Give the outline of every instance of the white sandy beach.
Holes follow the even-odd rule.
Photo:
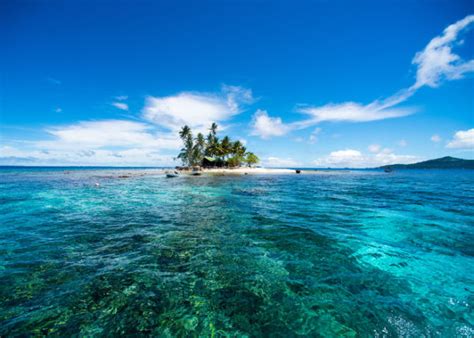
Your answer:
[[[251,168],[241,167],[239,168],[231,168],[233,169],[225,168],[203,169],[203,173],[215,174],[230,175],[234,175],[257,174],[295,174],[295,170],[289,169],[265,168]]]
[[[274,168],[265,168],[259,167],[257,168],[242,167],[238,168],[208,168],[202,169],[202,174],[217,175],[278,175],[287,174],[296,175],[296,169]],[[320,175],[335,174],[341,174],[345,172],[341,171],[318,170],[312,169],[301,169],[301,174],[316,174]],[[179,171],[184,174],[190,173],[190,171],[184,170]]]

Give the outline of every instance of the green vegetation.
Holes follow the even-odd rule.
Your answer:
[[[457,158],[447,156],[445,157],[406,165],[401,164],[388,165],[380,168],[401,169],[474,169],[474,160],[470,160]]]
[[[209,133],[206,138],[202,133],[198,133],[194,138],[191,130],[188,126],[184,125],[178,134],[183,142],[183,146],[177,158],[181,160],[183,165],[191,167],[193,166],[214,167],[238,167],[244,164],[251,166],[257,164],[259,160],[258,156],[251,152],[248,152],[245,146],[239,141],[233,141],[227,136],[223,137],[221,141],[217,136],[217,123],[212,123]]]

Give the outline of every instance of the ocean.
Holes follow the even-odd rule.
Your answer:
[[[335,171],[325,175],[269,175],[181,177],[168,179],[158,170],[147,168],[0,168],[0,336],[36,335],[77,336],[253,336],[280,337],[308,336],[319,337],[443,337],[474,337],[474,171],[452,170],[403,170],[387,173],[376,171]]]

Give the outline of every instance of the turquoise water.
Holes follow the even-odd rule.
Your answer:
[[[449,337],[474,335],[474,173],[469,171],[400,171],[388,174],[368,171],[335,173],[327,175],[283,175],[220,177],[184,177],[169,179],[151,169],[66,170],[60,169],[14,169],[0,169],[0,336],[24,335],[89,336],[141,335],[160,336],[270,336]]]

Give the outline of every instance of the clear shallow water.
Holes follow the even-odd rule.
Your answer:
[[[167,179],[152,170],[72,170],[67,173],[60,169],[0,169],[0,336],[34,334],[102,336],[141,334],[159,336],[370,336],[474,336],[474,173],[467,171],[400,171],[389,174],[368,172],[327,175],[245,176],[237,177],[185,177]]]

